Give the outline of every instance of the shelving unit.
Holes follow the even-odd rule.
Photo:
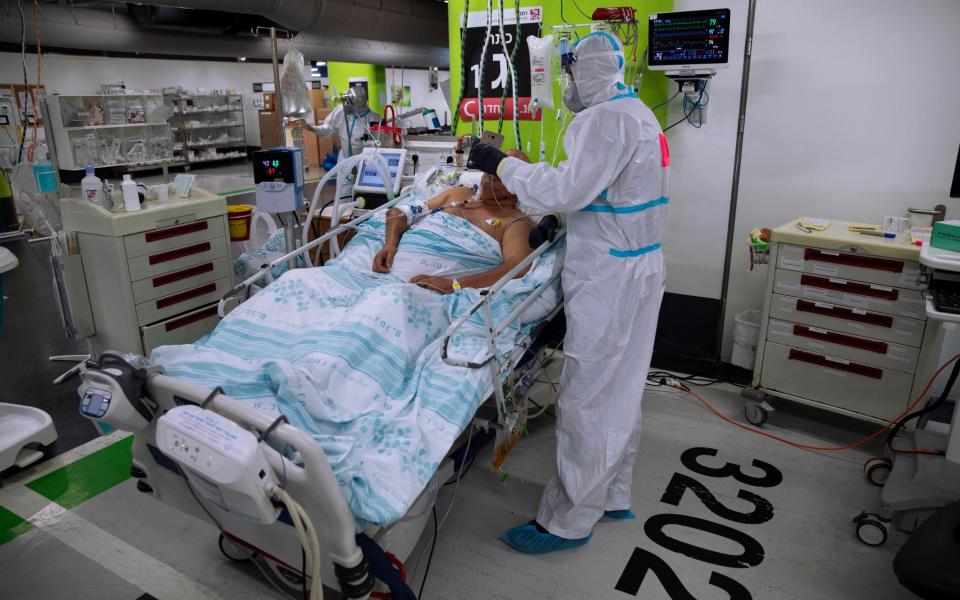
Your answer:
[[[118,95],[85,95],[81,96],[51,95],[47,98],[50,122],[46,124],[48,138],[53,137],[59,169],[65,170],[82,170],[87,165],[98,167],[133,167],[174,163],[173,134],[167,121],[171,108],[166,106],[162,95]]]
[[[175,138],[173,150],[177,160],[187,165],[242,158],[246,158],[246,137],[243,110],[243,100],[241,95],[217,95],[178,94],[165,96],[165,102],[174,109],[174,114],[168,119]]]

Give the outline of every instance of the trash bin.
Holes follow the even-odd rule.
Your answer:
[[[731,358],[731,364],[751,371],[753,370],[761,323],[761,311],[754,309],[748,309],[735,315],[734,332],[734,343]]]

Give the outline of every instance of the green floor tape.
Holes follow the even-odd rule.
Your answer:
[[[0,546],[30,530],[33,526],[15,514],[0,506]]]
[[[119,484],[129,478],[132,461],[131,452],[133,437],[130,436],[97,451],[31,482],[25,486],[66,508],[71,509]]]

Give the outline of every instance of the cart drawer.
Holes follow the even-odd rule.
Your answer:
[[[192,266],[227,257],[227,245],[223,236],[211,240],[207,240],[134,258],[128,259],[131,281],[135,282],[176,271]]]
[[[136,308],[139,324],[146,325],[192,310],[198,307],[220,299],[232,286],[230,277],[226,277],[213,282],[206,283],[172,294],[146,302],[137,304]]]
[[[194,287],[200,284],[210,282],[230,276],[229,268],[226,257],[205,262],[179,270],[138,281],[132,284],[135,303],[141,303]]]
[[[919,354],[919,349],[885,341],[861,337],[806,325],[770,319],[767,331],[767,341],[807,350],[883,368],[909,373],[915,372]]]
[[[132,258],[197,243],[202,241],[224,236],[225,230],[222,216],[207,219],[203,219],[182,223],[135,234],[124,236],[124,243],[127,257]]]
[[[141,328],[144,350],[147,355],[156,347],[164,345],[190,344],[214,329],[220,319],[217,312],[217,304],[215,303],[159,323]]]
[[[849,279],[857,281],[917,290],[927,287],[921,279],[920,268],[917,262],[800,246],[781,244],[778,251],[777,269],[809,273],[826,277]]]
[[[823,354],[811,352],[774,343],[765,344],[761,375],[761,387],[873,417],[890,421],[897,417],[907,406],[914,376],[893,370],[870,366]]]
[[[770,307],[770,316],[774,318],[850,334],[916,347],[920,347],[924,335],[925,321],[848,307],[829,303],[773,294]]]
[[[782,294],[827,302],[879,312],[921,319],[925,318],[925,302],[920,291],[794,271],[777,269],[775,273],[774,291]]]

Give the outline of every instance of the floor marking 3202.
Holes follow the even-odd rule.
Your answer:
[[[759,565],[765,559],[762,545],[747,533],[723,523],[686,515],[665,513],[651,516],[644,524],[644,531],[650,540],[667,550],[682,554],[708,564],[730,568],[747,568]],[[739,489],[737,497],[753,505],[751,511],[740,511],[726,506],[702,483],[690,475],[677,472],[673,475],[660,501],[677,507],[688,490],[716,516],[733,523],[756,525],[770,521],[774,515],[773,506],[767,499],[748,489]],[[672,600],[695,600],[669,565],[655,553],[636,547],[614,589],[636,597],[648,572],[653,572]],[[754,459],[750,465],[761,475],[746,474],[738,464],[727,463],[717,468],[700,462],[703,457],[715,457],[719,452],[713,448],[698,447],[685,450],[680,459],[685,468],[694,474],[714,478],[731,477],[745,486],[757,488],[773,488],[782,482],[782,472],[768,463]],[[665,530],[670,525],[698,530],[731,540],[743,549],[739,554],[730,554],[702,548],[670,536]],[[710,584],[727,592],[731,600],[753,600],[750,592],[737,581],[713,570],[707,579]]]

